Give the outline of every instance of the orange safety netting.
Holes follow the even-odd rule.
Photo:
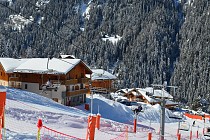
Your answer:
[[[193,119],[197,119],[202,120],[204,118],[201,116],[187,113],[183,114],[188,117]]]
[[[44,126],[42,126],[42,132],[40,140],[85,140],[80,138],[79,138],[66,134],[65,134],[61,132],[59,132],[48,127]]]
[[[115,138],[109,140],[128,140],[128,127],[126,127],[125,131],[119,135]]]
[[[204,114],[204,118],[206,118],[210,119],[210,115],[208,115]]]

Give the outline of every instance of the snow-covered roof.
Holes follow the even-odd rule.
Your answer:
[[[141,94],[147,101],[151,103],[160,102],[157,98],[156,100],[155,97],[161,97],[162,94],[162,92],[164,97],[169,99],[173,99],[173,98],[169,93],[164,90],[163,89],[163,93],[161,90],[154,90],[154,95],[153,92],[153,88],[149,87],[143,89],[142,88],[138,88],[138,90]],[[178,104],[174,102],[166,99],[166,105],[175,105]],[[148,93],[151,95],[153,96],[149,96]]]
[[[139,93],[135,91],[131,91],[131,92],[134,96],[138,96],[139,94]]]
[[[155,89],[154,91],[154,95],[153,92],[153,88],[151,87],[147,87],[144,89],[147,93],[148,92],[153,94],[153,97],[162,97],[166,98],[173,99],[173,95],[172,97],[167,91],[163,90]]]
[[[13,72],[14,69],[29,59],[21,59],[7,58],[0,58],[0,62],[2,65],[5,71],[5,72],[9,73]]]
[[[170,100],[166,100],[166,105],[178,105],[178,103],[176,102],[174,102]]]
[[[103,80],[112,79],[116,79],[116,76],[115,76],[108,72],[102,69],[91,69],[93,73],[91,79],[94,80]]]
[[[121,89],[116,91],[116,93],[131,93],[136,96],[140,94],[139,93],[135,91],[138,89],[134,88],[129,88],[131,89],[127,88],[125,89]]]
[[[150,103],[156,103],[160,101],[153,99],[155,98],[152,98],[147,95],[147,91],[145,89],[139,88],[138,90],[145,99]]]
[[[67,58],[72,59],[74,59],[77,58],[73,55],[60,55],[59,58],[66,59]]]
[[[48,60],[48,58],[32,58],[23,63],[16,68],[15,67],[14,72],[31,73],[40,73],[57,74],[65,74],[71,70],[71,69],[75,67],[75,65],[76,65],[82,61],[79,59],[59,59],[55,58],[49,59],[49,63]],[[48,63],[48,68],[47,66]]]

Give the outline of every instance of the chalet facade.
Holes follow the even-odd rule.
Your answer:
[[[93,72],[91,76],[91,83],[92,89],[94,92],[95,93],[103,95],[107,97],[111,95],[109,95],[110,92],[114,92],[115,91],[115,87],[114,89],[113,84],[114,80],[116,80],[116,76],[115,76],[108,72],[102,69],[92,69],[92,73]]]
[[[90,75],[91,78],[92,71],[84,62],[79,59],[59,59],[55,58],[51,59],[47,58],[38,58],[24,59],[0,58],[0,70],[1,74],[0,79],[0,84],[6,86],[17,88],[24,90],[30,91],[52,99],[57,102],[61,103],[68,106],[74,106],[85,102],[88,91],[87,85],[89,82],[90,78],[88,78],[84,75]],[[51,87],[49,88],[43,88],[50,79]],[[13,64],[16,63],[16,65]]]
[[[151,87],[148,87],[143,89],[140,88],[138,89],[139,93],[143,96],[141,96],[143,101],[146,103],[153,105],[156,104],[161,104],[161,99],[162,97],[165,98],[166,103],[165,104],[166,107],[168,108],[172,108],[177,105],[179,104],[175,102],[173,102],[173,96],[168,93],[168,92],[163,89],[164,90],[159,89],[155,89]]]
[[[121,89],[115,92],[119,95],[125,97],[130,101],[144,102],[148,104],[154,105],[156,104],[160,104],[161,102],[161,100],[160,100],[163,96],[166,100],[166,104],[164,105],[168,108],[172,108],[177,105],[179,104],[172,101],[174,96],[171,96],[168,92],[164,90],[154,89],[151,87],[149,87],[145,88],[141,88],[125,89]]]

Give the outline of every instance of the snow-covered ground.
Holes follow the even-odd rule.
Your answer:
[[[5,117],[5,128],[3,132],[3,137],[9,140],[35,140],[37,135],[37,123],[38,119],[43,119],[43,125],[59,132],[65,133],[65,134],[79,138],[84,139],[86,138],[87,126],[87,117],[91,112],[84,109],[84,105],[74,107],[70,107],[64,106],[46,98],[33,93],[28,92],[20,90],[8,88],[7,91],[7,95]],[[139,139],[143,140],[147,140],[148,131],[152,131],[152,139],[158,139],[159,137],[158,133],[160,125],[159,126],[160,116],[160,106],[158,105],[150,106],[152,105],[144,105],[144,112],[141,112],[138,116],[137,129],[137,133],[133,133],[133,113],[130,108],[124,105],[114,101],[110,100],[98,95],[94,95],[93,102],[93,114],[100,113],[102,117],[101,122],[101,127],[99,131],[96,128],[95,137],[96,140],[104,140],[113,139],[117,137],[125,131],[125,126],[128,126],[129,133],[128,134],[128,140],[135,140]],[[177,139],[176,134],[177,133],[178,121],[169,117],[174,115],[171,111],[166,109],[165,139],[170,140]],[[199,140],[201,137],[204,125],[202,121],[195,121],[195,127],[192,127],[193,139],[196,139],[196,131],[199,130]],[[186,127],[192,124],[193,120],[183,117],[185,123],[181,123],[182,127]],[[181,133],[182,139],[189,139],[190,131],[180,131]],[[50,131],[43,128],[41,130],[41,135],[49,135]],[[87,103],[91,104],[90,103],[90,98],[87,98]],[[54,135],[51,139],[56,139]],[[208,124],[206,122],[206,127]],[[177,112],[178,114],[181,112]]]

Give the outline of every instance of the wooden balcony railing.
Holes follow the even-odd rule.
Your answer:
[[[66,80],[65,83],[65,85],[69,85],[76,84],[78,83],[78,79],[69,79],[71,80]]]
[[[20,78],[18,77],[9,77],[9,81],[20,81]]]
[[[14,88],[22,89],[21,88],[21,82],[15,82],[11,81],[13,82],[10,81],[8,86]]]

